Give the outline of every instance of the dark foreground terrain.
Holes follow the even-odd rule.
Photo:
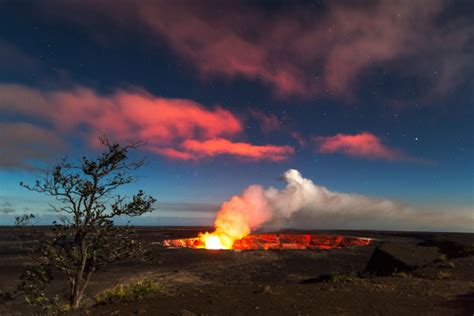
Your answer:
[[[166,249],[155,243],[164,239],[194,237],[201,228],[139,228],[137,237],[150,243],[155,261],[144,263],[129,261],[96,273],[88,293],[88,306],[74,314],[79,315],[286,315],[474,315],[474,234],[377,232],[369,231],[324,232],[375,238],[374,243],[369,246],[330,250],[211,251],[198,249]],[[21,272],[28,263],[18,241],[19,234],[26,236],[29,232],[0,227],[0,290],[6,291],[15,286]],[[139,301],[120,301],[99,305],[94,303],[93,296],[118,284],[125,284],[142,279],[156,280],[161,290],[152,297]],[[28,315],[32,313],[22,300],[18,300],[0,304],[0,315]],[[66,287],[65,280],[57,276],[51,290],[63,292]],[[30,234],[30,239],[38,239],[45,230]]]

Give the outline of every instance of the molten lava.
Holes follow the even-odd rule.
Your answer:
[[[303,234],[299,235],[295,234],[270,234],[248,235],[241,239],[235,241],[230,247],[222,242],[218,235],[206,233],[196,238],[168,240],[163,241],[162,245],[166,247],[204,248],[211,249],[255,250],[260,249],[262,250],[273,249],[320,249],[325,250],[356,246],[368,246],[371,242],[370,238],[353,237],[338,235],[317,235]]]
[[[200,233],[198,237],[204,246],[201,248],[212,249],[232,249],[235,241],[247,235],[248,233],[238,238],[234,235],[223,232],[218,227],[215,232],[210,233],[208,232],[204,233]]]
[[[207,233],[201,234],[199,236],[200,240],[203,242],[204,246],[203,248],[210,249],[231,249],[233,243],[229,243],[223,242],[222,238],[218,235],[214,233],[212,234],[205,232]]]

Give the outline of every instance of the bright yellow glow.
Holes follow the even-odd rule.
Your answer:
[[[229,240],[224,234],[220,234],[217,232],[210,233],[206,232],[207,233],[200,234],[199,237],[200,238],[204,245],[203,247],[207,249],[232,249],[233,240]]]
[[[221,242],[220,238],[218,236],[210,235],[209,236],[205,241],[205,247],[208,249],[224,249],[224,247]]]

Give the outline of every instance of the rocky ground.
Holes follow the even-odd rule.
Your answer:
[[[153,279],[159,284],[160,293],[141,301],[116,301],[106,304],[98,305],[90,298],[88,305],[74,314],[79,315],[254,315],[474,315],[474,234],[420,233],[353,231],[322,232],[375,238],[371,246],[347,248],[338,250],[234,251],[211,251],[199,249],[165,249],[154,243],[164,239],[194,237],[201,228],[177,228],[144,228],[139,230],[139,238],[150,243],[154,257],[153,262],[141,263],[128,261],[97,273],[89,289],[88,297],[92,298],[99,293],[118,284],[125,284],[141,279]],[[15,286],[18,276],[28,263],[17,241],[20,233],[11,228],[0,228],[0,290],[5,291]],[[29,315],[32,311],[19,299],[0,305],[0,315]],[[52,286],[52,291],[65,292],[65,282],[58,276]],[[40,234],[31,234],[30,239],[41,238]]]

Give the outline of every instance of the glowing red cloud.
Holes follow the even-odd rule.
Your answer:
[[[250,160],[261,160],[280,161],[288,159],[294,152],[293,148],[289,146],[261,145],[254,145],[242,142],[235,142],[222,138],[216,138],[202,141],[196,140],[185,140],[181,145],[181,151],[169,148],[157,150],[162,154],[172,158],[187,160],[198,159],[206,157],[211,157],[221,155],[229,155]]]
[[[408,158],[398,150],[389,148],[383,144],[377,136],[367,132],[353,135],[342,134],[338,134],[334,136],[324,137],[315,137],[315,139],[318,143],[319,146],[317,152],[327,154],[332,153],[342,153],[351,156],[373,159],[396,160],[403,160]]]
[[[43,119],[66,131],[85,126],[94,134],[110,133],[117,137],[123,138],[138,137],[157,144],[169,143],[177,139],[202,137],[207,138],[223,136],[233,136],[241,132],[242,125],[239,119],[229,111],[219,107],[208,109],[192,100],[163,98],[154,96],[142,91],[131,91],[119,90],[111,95],[101,95],[90,89],[81,87],[70,90],[44,91],[19,85],[0,85],[0,108],[29,116]]]
[[[183,148],[189,151],[197,153],[198,155],[207,156],[212,156],[224,154],[232,155],[258,160],[262,159],[276,161],[286,160],[290,155],[294,153],[294,149],[289,146],[281,146],[267,145],[259,146],[241,142],[232,142],[226,139],[220,138],[207,140],[202,142],[194,140],[186,140],[183,144]]]
[[[185,160],[196,159],[224,154],[255,159],[264,159],[278,161],[287,158],[292,152],[292,148],[285,146],[256,146],[251,144],[230,141],[229,138],[235,138],[242,133],[242,123],[239,118],[229,111],[219,107],[209,109],[191,100],[162,98],[154,96],[143,91],[133,91],[119,90],[110,95],[100,95],[91,89],[80,87],[70,90],[50,91],[46,92],[20,85],[0,85],[0,110],[44,121],[63,133],[78,133],[90,141],[96,140],[99,135],[106,134],[121,140],[134,139],[147,140],[147,150],[171,158]]]
[[[149,147],[148,149],[152,152],[172,159],[183,160],[193,160],[198,159],[198,157],[188,152],[180,151],[174,148]]]
[[[119,137],[124,138],[132,135],[141,139],[146,139],[152,144],[166,144],[182,138],[229,136],[239,133],[242,129],[240,120],[228,111],[221,108],[207,109],[201,105],[190,100],[178,99],[171,99],[156,97],[143,92],[118,91],[111,96],[100,96],[88,89],[81,88],[73,92],[62,92],[54,94],[50,97],[59,105],[58,121],[69,126],[76,124],[86,124],[93,128],[97,133],[106,132],[111,132]]]

